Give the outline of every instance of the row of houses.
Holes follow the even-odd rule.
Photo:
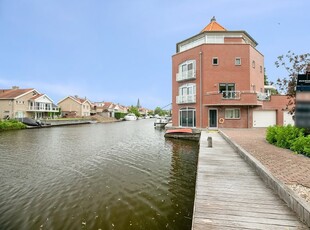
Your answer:
[[[114,117],[116,112],[124,113],[128,113],[129,107],[120,105],[112,102],[92,102],[86,98],[81,98],[77,96],[68,96],[61,100],[56,105],[50,97],[33,88],[21,89],[15,86],[10,89],[0,89],[0,119],[26,118],[25,117],[36,119],[42,119],[59,117],[87,117],[96,114],[107,117]],[[143,115],[148,113],[148,110],[143,108],[139,108],[140,113]]]

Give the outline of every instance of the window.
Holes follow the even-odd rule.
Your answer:
[[[188,83],[190,84],[186,84],[179,87],[179,94],[176,99],[178,104],[187,103],[196,103],[196,84],[192,83]]]
[[[177,75],[177,81],[189,79],[196,78],[196,61],[194,60],[189,60],[179,65],[179,71]]]
[[[234,98],[236,97],[235,84],[233,83],[220,83],[219,86],[219,92],[223,94],[223,98]]]
[[[196,84],[192,84],[194,83],[190,84],[182,85],[179,89],[179,95],[196,95]]]
[[[219,63],[219,61],[217,57],[213,57],[212,60],[212,65],[218,65]]]
[[[262,73],[262,66],[260,66],[260,73]]]
[[[235,60],[235,65],[241,65],[241,58],[240,57],[236,57]]]
[[[225,109],[225,119],[240,119],[240,109]]]
[[[179,126],[186,127],[195,127],[196,125],[196,109],[194,108],[183,108],[179,110]]]
[[[252,64],[252,68],[255,68],[255,61],[253,59]]]

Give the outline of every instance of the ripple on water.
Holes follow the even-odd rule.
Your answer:
[[[15,132],[0,133],[0,141],[1,145],[0,154],[0,173],[3,179],[0,191],[0,226],[6,229],[38,229],[42,228],[57,229],[170,229],[190,229],[193,204],[196,167],[198,148],[195,144],[179,141],[165,141],[162,131],[154,129],[152,120],[140,120],[135,122],[127,122],[54,128],[50,129],[26,130]]]

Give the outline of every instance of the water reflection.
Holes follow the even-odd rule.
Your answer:
[[[190,229],[194,195],[194,190],[198,148],[196,143],[177,140],[164,140],[163,131],[154,129],[152,120],[142,120],[138,121],[54,128],[49,129],[27,130],[0,133],[0,173],[1,177],[0,198],[0,229],[130,229]]]

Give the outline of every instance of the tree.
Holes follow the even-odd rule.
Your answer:
[[[161,116],[168,115],[169,113],[170,112],[162,109],[163,108],[157,107],[156,107],[154,111],[154,114],[157,114]]]
[[[141,115],[138,108],[134,106],[130,106],[130,108],[128,110],[129,113],[133,113],[134,114],[138,117],[142,116]]]
[[[292,106],[289,112],[294,115],[295,110],[295,106],[297,76],[300,74],[305,73],[307,67],[310,62],[310,53],[300,54],[299,55],[294,53],[295,52],[288,51],[286,55],[282,55],[277,58],[278,59],[275,63],[276,67],[278,68],[281,66],[285,68],[288,73],[288,77],[281,78],[283,79],[278,78],[276,84],[278,87],[281,93],[285,93],[288,97],[289,100],[287,106]]]
[[[264,68],[264,85],[269,85],[268,77],[266,73],[266,68]]]

